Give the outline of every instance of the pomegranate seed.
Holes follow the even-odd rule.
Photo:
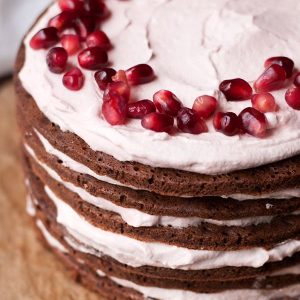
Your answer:
[[[49,28],[50,27],[54,27],[60,32],[67,28],[72,26],[72,23],[75,18],[75,15],[72,13],[67,11],[63,11],[63,12],[52,18],[50,20],[48,23]]]
[[[108,16],[109,14],[109,12],[105,4],[102,0],[88,0],[88,2],[89,12],[95,16],[96,16],[101,19],[102,19]]]
[[[60,7],[62,11],[79,11],[83,9],[84,7],[84,1],[80,0],[60,0],[58,1],[59,7]]]
[[[277,107],[274,96],[272,94],[268,93],[263,93],[261,94],[257,94],[253,95],[251,101],[254,108],[263,113],[271,112],[275,112],[277,109]]]
[[[106,34],[102,31],[98,30],[99,31],[95,31],[88,35],[86,41],[88,47],[100,47],[106,50],[108,50],[111,48],[111,44],[110,40]]]
[[[177,116],[178,112],[182,108],[182,104],[178,98],[171,92],[167,90],[161,90],[156,93],[155,93],[153,97],[153,101],[155,105],[159,112],[167,114],[171,116]]]
[[[33,36],[30,42],[31,49],[32,48],[36,50],[41,49],[47,49],[55,45],[59,40],[58,32],[56,28],[52,27],[48,27],[48,28],[41,29],[40,31]]]
[[[52,48],[48,53],[46,59],[48,67],[51,72],[59,74],[64,72],[66,68],[67,65],[68,55],[65,49],[61,47],[54,47],[56,48]]]
[[[298,87],[294,87],[289,89],[288,89],[285,96],[286,101],[289,106],[296,110],[300,110],[300,88]]]
[[[105,68],[101,70],[96,72],[94,76],[97,83],[101,91],[106,89],[107,85],[113,81],[112,78],[116,73],[116,72],[114,69],[110,68]]]
[[[121,70],[117,71],[115,75],[112,77],[113,81],[118,82],[123,82],[127,84],[128,84],[128,82],[126,74],[124,70]]]
[[[81,89],[84,83],[84,76],[79,68],[73,68],[72,70],[66,73],[63,77],[63,82],[64,86],[70,90],[75,91],[77,91]]]
[[[109,91],[106,96],[105,102],[104,100],[103,102],[102,109],[102,113],[107,122],[112,125],[121,125],[125,124],[126,120],[127,112],[127,100],[119,94],[114,92],[115,91]]]
[[[150,130],[157,132],[166,132],[168,133],[172,131],[174,124],[174,118],[166,114],[153,112],[143,117],[141,123],[144,128]]]
[[[284,57],[271,57],[265,61],[264,67],[267,68],[275,64],[280,66],[284,68],[286,72],[286,77],[289,78],[292,76],[294,68],[294,62],[290,58]]]
[[[235,113],[231,112],[224,113],[220,112],[218,112],[215,116],[213,122],[213,124],[216,130],[228,136],[233,136],[239,134],[241,127],[241,123],[239,118]]]
[[[215,97],[204,95],[205,96],[201,96],[196,99],[193,105],[193,110],[201,117],[205,119],[208,119],[215,111],[218,105],[218,103]]]
[[[86,69],[93,70],[99,69],[105,66],[108,62],[108,57],[106,52],[102,49],[98,47],[92,47],[84,50],[79,53],[78,57],[78,61],[81,67]]]
[[[150,66],[146,64],[139,64],[127,70],[126,73],[128,80],[129,84],[134,85],[144,84],[149,82],[153,80],[154,78],[154,72],[151,66]]]
[[[182,108],[179,112],[177,118],[177,125],[178,127],[182,132],[194,134],[198,134],[206,132],[208,132],[208,129],[206,124],[203,118],[199,116],[196,112],[191,109],[187,108]]]
[[[254,89],[255,87],[256,92],[260,93],[269,92],[273,90],[277,90],[283,87],[284,84],[286,79],[286,72],[284,68],[277,64],[273,64],[264,71],[262,75],[258,78],[254,84]]]
[[[248,82],[242,79],[238,78],[236,79],[226,80],[221,83],[219,87],[220,91],[224,94],[227,100],[233,101],[237,101],[248,100],[252,95],[252,89]]]
[[[298,74],[296,75],[294,80],[294,84],[296,87],[300,87],[300,73],[296,73]]]
[[[80,39],[78,35],[70,34],[66,34],[61,37],[61,43],[63,47],[67,52],[70,56],[74,55],[80,50],[81,46]]]
[[[112,78],[113,82],[108,84],[108,89],[111,89],[122,95],[126,99],[129,101],[130,97],[130,87],[127,81],[127,79],[125,71],[121,70],[119,70]],[[105,97],[105,92],[104,95]]]
[[[73,25],[76,32],[80,37],[83,41],[85,41],[89,34],[93,32],[95,30],[96,24],[95,20],[91,16],[85,15],[83,15],[75,20]]]
[[[267,120],[264,114],[255,109],[255,108],[250,107],[245,109],[240,113],[239,117],[241,121],[242,126],[246,133],[247,133],[253,136],[261,138],[265,137],[267,129]]]
[[[113,82],[108,84],[106,89],[105,89],[103,98],[105,102],[107,99],[107,95],[109,98],[109,94],[112,92],[121,95],[123,98],[127,100],[127,102],[129,101],[130,97],[130,89],[128,85],[124,82],[118,81],[120,82]]]
[[[130,103],[128,106],[128,111],[127,116],[130,118],[136,119],[140,119],[147,115],[156,111],[156,110],[155,106],[153,102],[149,100],[142,100],[134,103]]]

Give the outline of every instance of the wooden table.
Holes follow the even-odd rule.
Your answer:
[[[20,163],[18,146],[20,141],[15,119],[15,98],[12,81],[7,79],[5,82],[0,82],[0,300],[66,300],[70,299],[83,300],[99,300],[99,296],[93,294],[71,280],[61,264],[49,251],[45,250],[37,238],[30,219],[25,212],[25,190],[23,184],[22,172],[20,168]]]

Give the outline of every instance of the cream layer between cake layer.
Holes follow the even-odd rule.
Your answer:
[[[127,280],[114,277],[107,277],[116,283],[124,287],[131,288],[142,293],[145,297],[147,299],[151,297],[160,300],[229,300],[254,300],[258,299],[263,300],[268,300],[273,298],[286,296],[295,297],[300,295],[300,285],[295,285],[277,290],[230,290],[219,293],[215,293],[207,294],[173,289],[167,289],[152,287],[141,286]],[[64,246],[49,233],[41,221],[37,219],[37,225],[40,230],[49,244],[51,246],[64,253],[67,251]],[[287,268],[277,272],[270,274],[270,276],[274,276],[290,274],[300,274],[299,265],[291,268]],[[97,273],[100,278],[107,275],[98,269]],[[80,263],[84,263],[82,260]]]
[[[63,201],[59,198],[46,186],[45,191],[56,207],[57,213],[57,222],[66,228],[70,235],[80,242],[80,244],[71,238],[66,237],[66,241],[74,248],[82,252],[98,256],[107,255],[122,263],[135,267],[146,266],[151,266],[185,270],[199,270],[219,268],[228,266],[237,267],[253,267],[257,268],[263,266],[266,262],[281,261],[283,258],[291,256],[300,250],[300,240],[289,240],[276,246],[269,250],[258,247],[245,250],[229,251],[194,250],[160,243],[146,242],[141,241],[118,234],[100,229],[94,226],[88,222]]]
[[[245,226],[256,225],[264,223],[269,223],[277,216],[262,216],[228,220],[222,220],[208,219],[196,217],[185,218],[168,216],[161,216],[151,215],[138,210],[137,209],[121,207],[101,197],[96,197],[92,195],[85,190],[69,182],[63,180],[58,173],[45,164],[38,160],[34,151],[27,144],[23,144],[27,152],[47,173],[51,177],[63,185],[64,187],[78,195],[82,200],[102,209],[118,213],[127,224],[134,227],[166,226],[171,226],[177,228],[185,228],[191,226],[197,226],[203,223],[208,223],[223,226]],[[296,211],[291,215],[299,215],[300,211]],[[63,159],[63,157],[59,157],[57,158]],[[78,169],[74,168],[80,173]],[[63,160],[64,163],[67,160]]]
[[[218,95],[221,110],[238,112],[250,105],[250,101],[228,102],[216,92],[219,82],[226,79],[240,77],[250,81],[255,80],[262,71],[264,60],[270,56],[285,55],[293,58],[297,66],[300,66],[300,57],[299,53],[300,37],[296,33],[300,31],[299,15],[300,7],[298,0],[287,0],[284,5],[278,6],[277,0],[260,1],[254,0],[249,2],[233,0],[190,0],[188,6],[183,0],[142,0],[122,1],[112,0],[107,2],[112,15],[101,27],[111,38],[114,48],[109,54],[113,67],[117,69],[126,69],[140,63],[149,63],[154,69],[158,78],[151,83],[134,88],[132,92],[135,99],[151,98],[154,93],[161,89],[168,89],[174,92],[186,106],[190,107],[197,96],[208,93]],[[125,126],[110,126],[99,114],[102,95],[98,90],[92,72],[83,70],[86,80],[83,89],[78,92],[72,92],[63,87],[60,76],[52,73],[48,70],[46,62],[46,50],[35,51],[29,47],[30,38],[40,29],[46,26],[49,19],[59,12],[57,4],[53,4],[25,38],[25,63],[19,75],[23,86],[33,97],[41,111],[53,122],[59,125],[61,130],[73,132],[83,139],[94,150],[98,150],[111,155],[121,161],[135,161],[154,167],[163,167],[209,174],[227,173],[234,170],[251,168],[280,160],[300,154],[300,112],[289,108],[284,99],[285,90],[275,91],[274,95],[280,108],[276,114],[268,116],[272,129],[264,140],[246,135],[231,137],[215,132],[209,122],[210,132],[199,135],[179,133],[173,136],[163,133],[155,133],[142,128],[139,121],[131,121]],[[76,64],[76,56],[71,59]]]

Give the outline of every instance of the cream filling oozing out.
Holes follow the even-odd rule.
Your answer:
[[[35,202],[28,194],[26,201],[26,210],[28,214],[32,217],[34,217],[36,215]]]
[[[50,176],[55,180],[62,184],[64,187],[78,195],[81,199],[95,206],[108,211],[112,211],[120,215],[123,220],[129,225],[135,227],[165,226],[171,226],[177,228],[185,228],[191,226],[197,226],[203,223],[208,223],[223,226],[243,226],[241,227],[271,222],[275,216],[267,216],[253,217],[229,220],[221,220],[207,219],[196,217],[185,218],[168,216],[157,216],[148,214],[132,208],[127,208],[116,205],[110,201],[100,197],[96,197],[92,195],[85,190],[69,182],[64,181],[56,172],[45,164],[38,160],[33,150],[25,143],[25,147],[28,153],[47,173]],[[300,214],[298,211],[293,213],[294,215]]]
[[[48,232],[46,228],[42,222],[43,221],[37,220],[36,224],[37,226],[40,230],[47,241],[49,245],[55,248],[64,253],[67,253],[68,251],[63,245]]]
[[[52,146],[46,138],[35,129],[35,133],[36,133],[46,152],[50,154],[55,156],[62,161],[64,166],[72,170],[82,174],[87,174],[101,181],[115,185],[124,186],[129,188],[136,189],[134,187],[127,185],[127,186],[118,181],[115,180],[107,176],[101,176],[96,173],[86,166],[74,160],[62,152]],[[296,197],[300,197],[300,188],[296,188],[294,189],[288,189],[267,194],[257,196],[242,194],[235,194],[227,196],[221,196],[224,198],[230,198],[235,199],[241,201],[255,199],[288,199]]]
[[[300,37],[296,33],[300,31],[299,15],[300,9],[299,0],[287,0],[284,5],[278,6],[277,0],[260,1],[254,0],[249,2],[233,0],[190,0],[188,6],[183,0],[142,0],[122,1],[112,0],[106,2],[113,15],[103,24],[102,29],[110,36],[114,47],[109,55],[113,67],[117,69],[126,69],[140,63],[149,63],[154,69],[158,78],[150,83],[133,88],[132,93],[134,99],[151,99],[153,94],[160,89],[168,89],[174,92],[182,101],[184,105],[190,107],[197,96],[204,94],[217,94],[221,110],[239,113],[243,108],[251,106],[250,101],[229,102],[216,91],[221,80],[240,77],[252,82],[262,73],[264,60],[271,56],[285,55],[294,59],[296,66],[300,66],[300,57],[299,53]],[[213,131],[211,121],[208,122],[209,133],[198,135],[179,133],[173,136],[163,133],[156,133],[143,129],[138,120],[131,120],[124,126],[110,126],[99,113],[102,95],[98,90],[93,78],[93,72],[83,70],[86,79],[83,89],[78,92],[73,92],[64,88],[61,82],[61,76],[50,73],[45,62],[47,50],[34,51],[29,45],[30,39],[38,30],[46,26],[50,18],[59,12],[58,4],[53,4],[25,38],[25,47],[26,57],[24,65],[19,75],[23,86],[33,97],[41,111],[53,122],[60,126],[61,130],[73,132],[83,139],[94,150],[98,150],[111,155],[121,161],[135,161],[155,167],[171,168],[207,174],[223,174],[234,170],[251,168],[300,154],[300,112],[289,108],[284,99],[285,89],[273,92],[280,110],[268,117],[272,128],[266,138],[260,139],[248,135],[229,137]],[[76,64],[76,56],[70,60]]]
[[[47,187],[45,187],[46,193],[56,206],[57,212],[57,222],[66,228],[70,235],[74,237],[80,244],[71,239],[66,237],[66,241],[74,248],[82,252],[88,253],[98,256],[107,255],[122,263],[135,267],[146,266],[152,266],[186,270],[197,270],[217,268],[228,266],[242,267],[245,266],[257,268],[263,266],[266,262],[281,261],[283,258],[291,256],[300,250],[300,241],[296,240],[288,240],[268,250],[261,247],[235,251],[224,251],[196,250],[160,243],[140,241],[126,236],[103,230],[92,225],[77,213],[68,205],[60,199]]]
[[[50,246],[54,247],[55,248],[64,253],[66,253],[68,252],[66,248],[55,238],[51,235],[44,225],[41,220],[37,220],[36,223],[36,224],[39,229]],[[36,215],[35,201],[32,197],[28,195],[26,201],[26,208],[27,212],[31,217],[35,217]]]
[[[286,296],[295,297],[300,295],[300,285],[295,285],[277,290],[230,290],[219,293],[208,294],[172,289],[167,289],[152,287],[142,286],[126,280],[115,277],[107,277],[119,285],[136,290],[144,295],[146,299],[154,298],[160,300],[230,300],[254,300],[258,299],[263,300],[268,300],[275,297],[281,297]],[[54,247],[60,251],[65,252],[66,250],[64,246],[49,233],[41,221],[37,220],[37,225],[48,242],[50,246]],[[298,266],[291,268],[287,268],[269,275],[273,276],[292,274],[299,274],[300,271]],[[99,277],[104,277],[107,275],[98,269],[97,273]],[[85,263],[81,261],[80,264]]]

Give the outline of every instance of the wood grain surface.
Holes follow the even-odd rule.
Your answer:
[[[0,300],[67,300],[72,299],[81,300],[100,300],[100,297],[89,291],[72,281],[64,268],[52,253],[45,249],[37,237],[33,228],[30,218],[25,211],[25,191],[19,157],[19,145],[20,141],[15,119],[15,98],[12,81],[10,79],[0,83]]]

